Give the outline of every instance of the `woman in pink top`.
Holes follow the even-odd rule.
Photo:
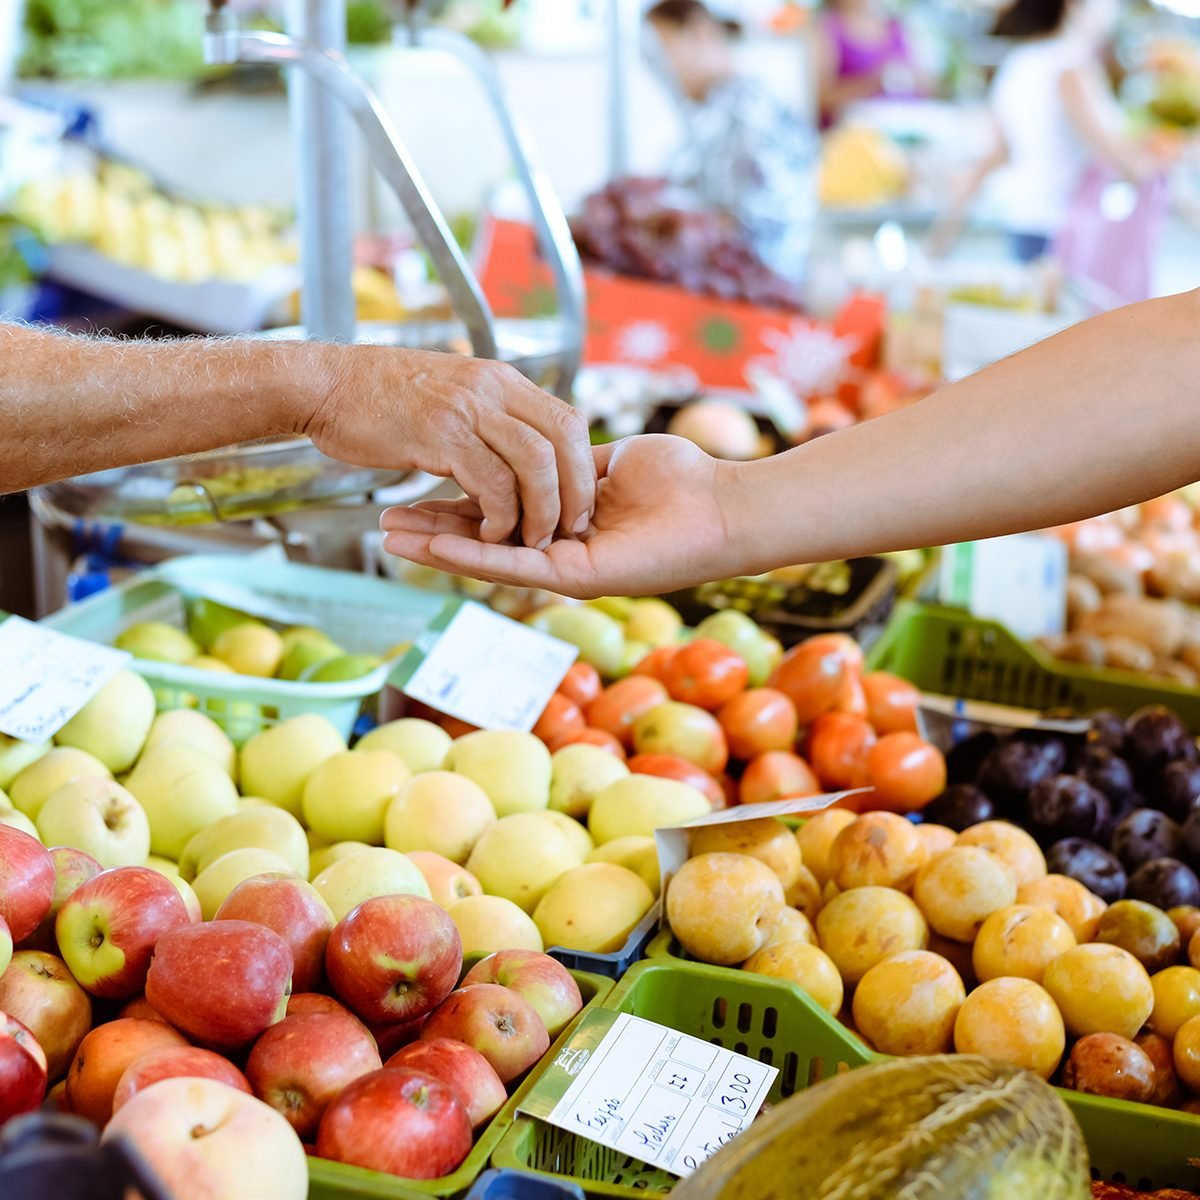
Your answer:
[[[901,21],[888,13],[876,0],[828,0],[818,36],[818,95],[822,124],[827,126],[836,122],[844,108],[853,102],[879,96],[910,96],[925,93],[928,89]]]

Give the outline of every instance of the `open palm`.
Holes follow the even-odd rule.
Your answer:
[[[657,593],[723,576],[731,553],[720,495],[726,490],[726,467],[683,439],[664,436],[642,436],[595,449],[599,483],[592,529],[580,539],[557,539],[544,552],[520,546],[484,543],[480,536],[481,511],[472,500],[432,502],[385,512],[382,519],[387,551],[418,563],[495,582],[540,588],[580,598]]]

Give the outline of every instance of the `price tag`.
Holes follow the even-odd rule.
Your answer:
[[[587,1015],[521,1104],[520,1111],[681,1177],[692,1173],[754,1120],[779,1070],[668,1027],[626,1014],[598,1009]]]
[[[0,626],[0,732],[25,741],[43,742],[70,720],[132,657],[126,652],[79,639],[11,615]]]
[[[575,647],[473,602],[452,600],[403,660],[392,680],[407,696],[480,728],[530,731],[579,653]]]

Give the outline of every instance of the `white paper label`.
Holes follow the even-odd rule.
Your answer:
[[[531,730],[578,655],[576,647],[473,603],[463,603],[403,687],[405,695],[482,729]]]
[[[70,720],[100,689],[130,661],[131,655],[120,650],[79,639],[12,615],[0,625],[0,732],[30,742],[44,742]]]

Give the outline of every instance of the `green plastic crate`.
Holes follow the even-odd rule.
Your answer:
[[[873,1060],[865,1048],[798,988],[781,981],[699,964],[650,960],[635,965],[617,985],[602,1006],[652,1020],[776,1066],[780,1071],[768,1100],[774,1103],[816,1082]],[[527,1117],[516,1118],[491,1159],[495,1167],[528,1170],[581,1184],[588,1197],[630,1197],[670,1191],[677,1178],[613,1150]]]
[[[469,1155],[455,1172],[441,1178],[427,1181],[403,1178],[314,1157],[309,1158],[309,1200],[346,1200],[355,1196],[372,1200],[427,1200],[431,1197],[458,1197],[464,1195],[488,1165],[490,1158],[514,1120],[516,1107],[539,1074],[536,1066],[512,1095],[506,1104],[477,1139]],[[584,1008],[580,1015],[555,1041],[547,1053],[546,1061],[555,1054],[583,1013],[605,1001],[613,985],[611,980],[591,973],[572,970],[584,1001]]]
[[[237,588],[290,610],[305,623],[320,627],[349,652],[382,654],[397,643],[414,640],[443,609],[447,597],[357,573],[264,559],[253,555],[200,555],[171,560],[47,617],[43,623],[64,633],[109,645],[123,630],[140,621],[157,620],[186,629],[185,601],[208,594],[221,600],[220,588]],[[326,717],[348,737],[365,700],[384,689],[391,667],[386,663],[362,678],[336,683],[305,683],[222,673],[136,658],[131,666],[151,684],[160,710],[193,707],[213,718],[238,745],[264,728],[301,713],[316,713]]]
[[[1200,690],[1129,673],[1091,668],[1059,661],[1019,639],[1001,624],[973,617],[960,610],[905,603],[897,606],[893,619],[868,656],[867,669],[888,671],[908,679],[925,692],[1038,710],[1069,709],[1082,714],[1109,707],[1125,715],[1147,704],[1166,704],[1193,729],[1200,730]]]

